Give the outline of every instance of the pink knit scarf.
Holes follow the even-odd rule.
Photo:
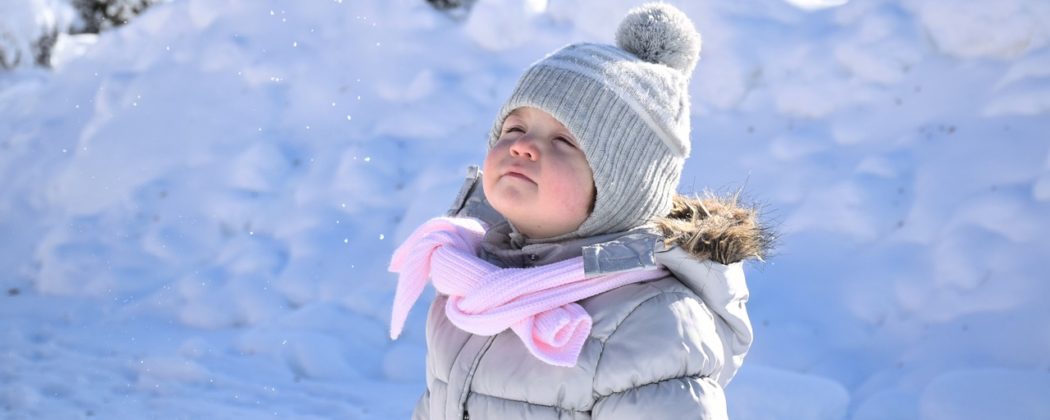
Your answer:
[[[409,311],[424,289],[427,279],[431,279],[438,292],[448,295],[445,315],[458,328],[477,335],[491,336],[510,328],[534,356],[551,365],[571,367],[575,365],[591,327],[592,319],[582,307],[574,302],[628,284],[651,280],[665,276],[667,272],[661,268],[590,277],[585,276],[582,256],[547,265],[530,268],[500,268],[477,257],[476,250],[484,235],[486,229],[475,219],[442,217],[429,220],[418,228],[394,253],[388,270],[399,274],[392,314],[391,338],[396,339],[400,334]]]

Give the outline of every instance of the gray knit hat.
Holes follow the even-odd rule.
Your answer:
[[[518,107],[534,107],[549,113],[567,127],[579,142],[592,170],[596,191],[594,210],[577,231],[551,240],[618,232],[637,227],[669,212],[684,161],[690,153],[690,105],[688,83],[699,56],[701,40],[691,21],[684,13],[668,4],[652,3],[630,10],[615,33],[617,46],[587,43],[569,45],[532,64],[525,72],[508,100],[501,108],[490,136],[490,148],[497,142],[504,119]]]

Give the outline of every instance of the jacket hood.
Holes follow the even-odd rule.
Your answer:
[[[696,294],[715,315],[717,332],[723,343],[724,368],[713,377],[722,385],[727,385],[741,365],[753,341],[753,331],[746,308],[749,295],[743,269],[743,261],[750,259],[762,259],[768,252],[773,242],[772,232],[758,221],[755,208],[741,206],[737,197],[718,197],[711,195],[701,198],[680,196],[675,196],[673,210],[665,217],[658,219],[647,229],[627,232],[612,240],[583,247],[585,269],[590,276],[635,270],[657,265],[665,267],[682,283]]]
[[[754,208],[741,206],[737,196],[719,197],[711,195],[702,198],[677,195],[672,210],[666,217],[658,219],[655,224],[663,239],[664,249],[655,253],[656,262],[666,267],[683,283],[699,296],[720,321],[716,323],[719,336],[723,338],[725,366],[715,379],[724,387],[730,381],[743,362],[753,340],[753,331],[746,308],[749,295],[743,270],[743,261],[749,259],[762,260],[770,250],[773,239],[772,231],[760,224]]]

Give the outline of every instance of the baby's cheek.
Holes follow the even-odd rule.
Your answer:
[[[576,183],[562,182],[554,188],[554,194],[558,202],[559,211],[566,216],[577,217],[586,216],[590,205],[590,200],[589,189],[584,185],[577,185]]]
[[[585,162],[572,173],[574,174],[571,191],[568,193],[573,199],[573,206],[578,209],[580,213],[587,216],[590,212],[595,195],[594,181],[590,170]]]
[[[496,166],[494,157],[495,155],[495,149],[490,149],[483,162],[482,167],[482,185],[485,187],[491,187],[490,182],[494,179],[497,174]]]

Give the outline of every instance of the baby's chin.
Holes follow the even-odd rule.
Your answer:
[[[498,183],[486,191],[486,196],[491,206],[520,232],[530,239],[541,239],[559,236],[575,231],[587,219],[587,214],[583,212],[575,212],[565,209],[562,202],[545,202],[538,195],[535,190],[518,185],[509,185]]]
[[[529,184],[523,181],[516,180],[511,182],[504,182],[500,181],[485,189],[485,193],[486,197],[492,206],[502,213],[506,210],[508,212],[512,212],[516,209],[536,209],[539,200],[535,185]]]

